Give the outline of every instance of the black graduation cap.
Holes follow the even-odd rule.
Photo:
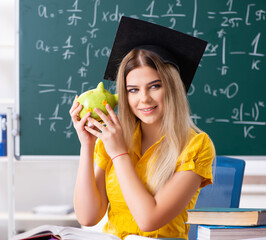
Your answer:
[[[136,48],[150,50],[156,54],[166,63],[170,63],[176,66],[187,91],[188,91],[206,46],[207,42],[205,41],[160,25],[136,19],[123,16],[120,22],[107,66],[104,77],[104,79],[111,80],[115,80],[116,78],[117,71],[122,60],[131,50]]]

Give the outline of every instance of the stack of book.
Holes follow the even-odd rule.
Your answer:
[[[255,239],[261,239],[266,240],[266,209],[239,208],[199,208],[197,209],[192,209],[188,211],[188,219],[187,223],[200,225],[198,227],[197,240],[216,240]]]

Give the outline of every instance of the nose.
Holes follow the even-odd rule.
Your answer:
[[[146,103],[150,101],[151,99],[151,97],[149,91],[145,90],[141,91],[141,101],[142,103]]]

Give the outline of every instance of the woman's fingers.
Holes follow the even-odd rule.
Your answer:
[[[113,125],[112,119],[101,111],[100,109],[96,108],[93,110],[96,112],[106,125],[108,127],[114,126]]]
[[[95,108],[94,110],[104,122],[108,120],[108,118],[99,108]]]
[[[94,129],[94,128],[87,126],[85,126],[86,131],[87,131],[93,135],[98,138],[100,138],[100,134],[101,134],[99,131]]]
[[[117,116],[109,104],[106,104],[106,109],[109,114],[109,120],[110,118],[112,122],[116,124],[119,124],[119,121]]]
[[[86,125],[86,121],[87,123],[89,116],[90,118],[91,113],[92,112],[88,112],[80,121],[81,126],[82,125]]]
[[[97,113],[107,126],[113,126],[115,124],[119,124],[119,122],[118,118],[116,114],[113,110],[109,104],[106,104],[106,109],[109,115],[108,116],[101,111],[100,109],[96,108],[93,110]]]
[[[78,106],[79,102],[74,102],[77,100],[78,96],[76,95],[75,99],[73,101],[72,106],[69,111],[70,116],[72,112],[77,106]]]
[[[73,106],[73,108],[70,113],[72,120],[76,121],[80,119],[79,116],[79,114],[83,107],[81,104],[77,103],[76,102]]]
[[[91,125],[94,126],[100,130],[103,131],[105,127],[99,122],[93,118],[89,117],[88,120]]]
[[[69,111],[70,116],[74,110],[78,107],[79,103],[80,102],[74,102]]]

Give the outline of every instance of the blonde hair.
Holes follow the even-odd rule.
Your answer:
[[[124,131],[124,136],[130,152],[133,152],[132,138],[138,122],[138,120],[131,110],[128,104],[126,86],[126,77],[129,72],[134,69],[141,66],[148,66],[156,70],[161,78],[162,84],[167,94],[164,95],[164,114],[160,131],[165,136],[156,149],[150,159],[149,164],[149,170],[147,173],[149,190],[155,194],[166,182],[170,177],[174,174],[178,157],[184,149],[188,141],[190,130],[192,128],[199,132],[200,131],[191,120],[190,115],[190,110],[186,95],[185,89],[179,73],[173,65],[163,63],[159,57],[150,51],[139,49],[135,49],[126,55],[121,64],[117,76],[117,91],[119,96],[118,109],[118,116],[121,122],[122,127]]]

